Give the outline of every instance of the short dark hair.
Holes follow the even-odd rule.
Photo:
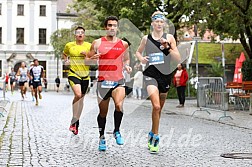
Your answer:
[[[104,24],[105,28],[106,27],[109,20],[113,20],[118,22],[118,18],[115,16],[109,16],[105,19]]]
[[[82,29],[85,33],[85,28],[81,26],[77,26],[75,29],[75,31],[79,29]]]
[[[38,59],[34,59],[33,62],[38,61]]]

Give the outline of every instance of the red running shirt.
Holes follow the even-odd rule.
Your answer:
[[[101,43],[98,49],[98,53],[102,53],[101,54],[100,58],[99,56],[98,65],[99,63],[98,68],[99,73],[98,76],[98,81],[106,80],[109,81],[118,81],[121,79],[123,79],[123,58],[125,50],[126,50],[122,42],[122,40],[118,39],[116,43],[113,43],[109,41],[104,37],[101,38]]]

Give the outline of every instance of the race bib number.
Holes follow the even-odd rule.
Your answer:
[[[24,73],[22,76],[21,74],[21,79],[26,79],[26,75]]]
[[[40,78],[39,77],[35,77],[34,80],[34,82],[39,82],[40,80]]]
[[[101,88],[113,88],[117,86],[118,84],[118,82],[113,81],[109,81],[106,80],[102,81],[101,86]]]
[[[149,54],[149,65],[162,64],[164,63],[164,56],[162,52],[158,52],[160,53],[155,53]]]

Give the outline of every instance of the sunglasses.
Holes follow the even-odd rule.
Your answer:
[[[75,33],[75,35],[82,35],[83,34],[84,36],[85,32],[81,30],[76,30]]]
[[[117,24],[107,24],[108,27],[113,27],[111,26],[116,27],[117,27]]]

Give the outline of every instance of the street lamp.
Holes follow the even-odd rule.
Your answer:
[[[58,77],[59,75],[59,55],[56,55],[57,61],[57,73],[56,71]],[[57,41],[59,37],[59,36],[58,32],[59,34],[58,29],[58,23],[59,19],[58,15],[56,15],[57,23],[57,28],[56,26],[57,30]],[[58,54],[57,52],[56,54]]]
[[[222,58],[222,64],[224,72],[223,78],[223,82],[226,83],[226,79],[225,68],[225,60],[224,47],[224,41],[221,42]]]
[[[196,51],[196,77],[198,81],[198,41],[199,37],[197,37],[197,25],[195,22],[194,26],[194,30],[195,38],[194,36]]]

